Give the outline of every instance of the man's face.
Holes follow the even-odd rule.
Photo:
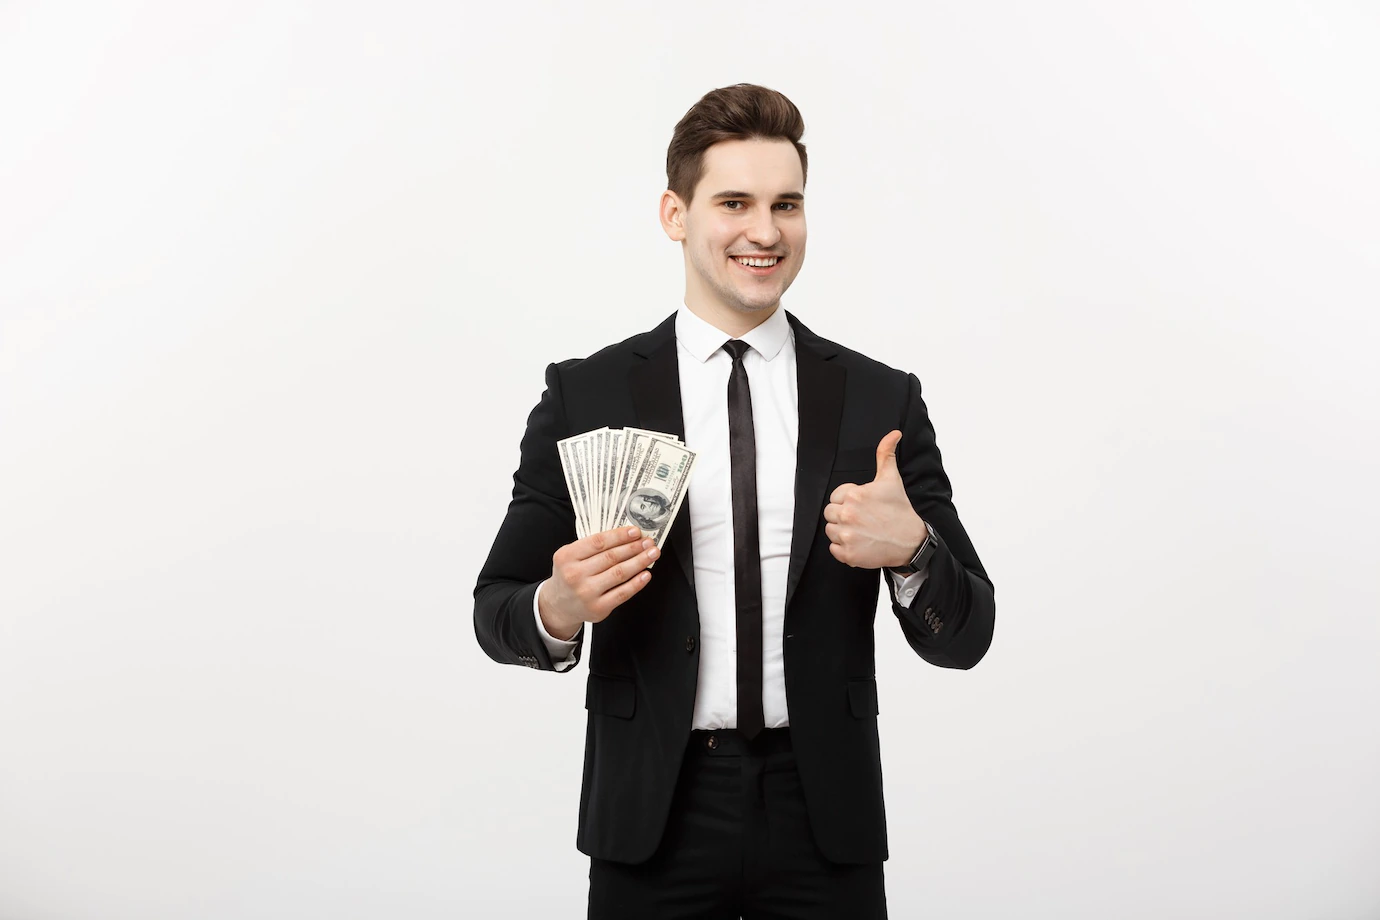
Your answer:
[[[672,239],[682,241],[686,265],[686,303],[713,312],[755,313],[775,307],[802,267],[806,244],[802,171],[799,156],[791,141],[777,139],[720,141],[705,152],[705,169],[688,210],[681,199],[669,190],[663,193],[661,215],[664,228]],[[767,269],[746,267],[733,257],[765,254],[779,257],[774,267]]]
[[[662,511],[660,503],[649,496],[644,495],[636,498],[633,510],[647,518],[655,518]]]

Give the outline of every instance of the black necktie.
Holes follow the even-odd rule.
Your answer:
[[[751,740],[765,726],[762,702],[762,607],[756,476],[755,439],[750,391],[743,357],[750,346],[741,340],[730,340],[723,346],[734,358],[728,386],[728,418],[729,422],[733,519],[737,651],[737,730]]]

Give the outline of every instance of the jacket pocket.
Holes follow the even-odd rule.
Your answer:
[[[848,694],[850,710],[855,717],[861,719],[868,718],[879,714],[878,692],[875,677],[865,679],[852,679],[848,681]]]
[[[634,680],[589,673],[587,683],[587,692],[585,706],[589,711],[625,719],[632,719],[635,709],[635,685]]]

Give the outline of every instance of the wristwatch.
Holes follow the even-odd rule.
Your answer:
[[[938,535],[929,523],[922,520],[926,530],[926,537],[913,557],[907,564],[894,567],[890,570],[901,576],[910,576],[923,569],[934,554],[937,548]]]

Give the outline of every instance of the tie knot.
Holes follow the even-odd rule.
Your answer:
[[[731,339],[724,344],[723,348],[731,354],[735,361],[741,361],[744,355],[750,347],[747,342],[737,339]]]

